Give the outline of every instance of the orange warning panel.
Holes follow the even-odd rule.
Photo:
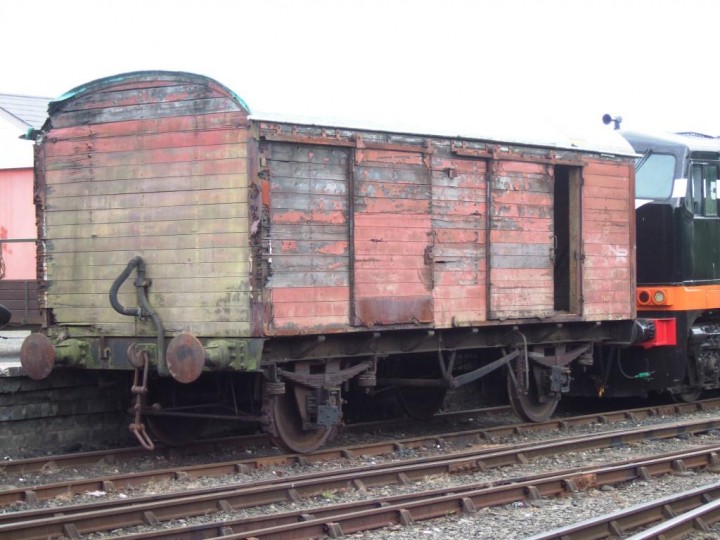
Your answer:
[[[720,285],[706,285],[704,286],[666,286],[638,287],[636,297],[638,311],[678,311],[703,310],[720,308]]]

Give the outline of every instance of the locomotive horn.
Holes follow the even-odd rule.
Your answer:
[[[621,116],[612,117],[611,115],[607,113],[603,115],[602,120],[605,125],[609,125],[612,121],[614,123],[614,127],[615,131],[620,129],[620,125],[622,121],[623,120]]]

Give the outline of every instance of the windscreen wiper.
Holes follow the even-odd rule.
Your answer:
[[[636,173],[642,167],[653,153],[654,153],[652,149],[647,149],[649,150],[646,150],[642,157],[636,162],[635,169]]]

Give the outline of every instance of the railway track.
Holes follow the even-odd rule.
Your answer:
[[[60,496],[72,496],[91,491],[112,491],[137,488],[149,482],[158,482],[236,474],[245,474],[252,470],[281,466],[305,466],[311,464],[350,459],[359,456],[368,457],[397,454],[412,449],[461,447],[467,445],[488,444],[509,436],[545,432],[563,431],[575,427],[599,423],[606,424],[629,420],[636,422],[642,419],[714,409],[720,406],[720,398],[689,404],[677,404],[603,413],[599,415],[585,415],[540,423],[517,424],[436,434],[399,440],[383,440],[355,446],[328,448],[308,454],[275,454],[188,466],[181,466],[85,479],[73,479],[52,483],[32,485],[29,478],[25,478],[26,487],[0,491],[0,506],[22,501],[32,504]],[[94,452],[83,456],[61,456],[50,459],[21,460],[4,464],[4,475],[41,471],[56,470],[83,462],[109,461],[107,456]],[[720,424],[712,424],[707,429],[720,428]],[[623,438],[615,440],[615,444],[629,441]],[[524,445],[513,445],[515,452]],[[674,427],[667,431],[671,435],[676,432]],[[110,459],[117,459],[113,452]],[[656,428],[644,428],[651,431]]]
[[[246,435],[199,440],[180,447],[174,447],[159,445],[152,452],[141,446],[139,446],[47,456],[0,461],[0,473],[28,473],[104,463],[113,463],[156,455],[168,457],[213,453],[230,449],[256,449],[264,447],[270,450],[271,440],[266,434],[251,434]],[[491,414],[510,412],[510,406],[498,406],[478,409],[449,412],[437,415],[429,420],[423,421],[405,418],[356,423],[345,426],[344,431],[349,433],[366,432],[379,432],[397,428],[401,426],[405,428],[423,425],[436,425]],[[709,402],[703,406],[720,407],[720,399],[716,405]]]
[[[631,538],[635,540],[666,540],[682,537],[694,531],[707,532],[708,526],[720,521],[720,482],[654,500],[647,503],[618,511],[576,524],[533,536],[526,540],[587,540],[599,538],[614,537]],[[629,537],[628,532],[653,525],[651,527]]]
[[[560,439],[501,448],[478,449],[393,463],[353,468],[330,474],[324,472],[194,491],[190,493],[159,495],[99,502],[0,514],[0,538],[43,538],[63,535],[72,538],[92,532],[143,525],[153,525],[175,519],[276,503],[297,503],[322,493],[337,490],[353,490],[362,491],[393,484],[411,484],[435,475],[465,475],[504,466],[522,464],[542,456],[622,445],[649,439],[654,440],[720,429],[720,419],[676,423]],[[673,472],[683,472],[691,468],[718,466],[719,444],[698,451],[678,453],[653,460],[644,459],[608,468],[589,467],[549,473],[542,482],[540,477],[528,479],[516,478],[494,485],[487,482],[452,489],[453,494],[432,492],[411,503],[402,501],[403,508],[383,508],[372,510],[385,518],[388,512],[395,511],[400,522],[408,523],[462,510],[470,512],[480,506],[502,504],[520,498],[545,497],[583,488]],[[300,535],[292,538],[312,536],[308,527],[318,526],[317,518],[305,516]],[[355,530],[356,525],[338,523],[336,531],[334,525],[322,533]],[[40,486],[35,489],[46,496],[57,493],[58,486]],[[252,535],[260,538],[282,532],[272,527],[266,533],[253,530]],[[366,521],[367,500],[363,510],[349,511],[363,514],[361,521]],[[88,490],[98,486],[85,483],[82,489]],[[179,530],[166,537],[178,538]],[[225,522],[225,534],[231,532]]]
[[[362,508],[373,503],[361,503],[319,508],[315,510],[219,523],[196,528],[187,536],[181,528],[154,534],[135,534],[132,538],[179,539],[222,537],[226,539],[253,538],[274,538],[297,539],[329,536],[333,537],[395,525],[409,525],[419,521],[455,514],[473,514],[481,508],[526,500],[560,496],[582,489],[633,481],[640,478],[647,479],[663,474],[674,474],[679,466],[685,473],[689,467],[707,467],[716,462],[719,445],[698,452],[670,454],[632,463],[613,464],[593,469],[558,471],[529,478],[510,479],[503,485],[484,486],[470,485],[460,489],[426,491],[374,502],[373,508]],[[626,512],[628,526],[639,526],[663,519],[675,512],[671,503],[680,508],[686,508],[696,501],[706,501],[695,512],[676,517],[673,523],[664,523],[636,537],[649,539],[676,538],[665,534],[676,527],[682,533],[699,528],[694,517],[702,512],[704,516],[717,512],[718,503],[708,503],[707,499],[718,495],[720,483],[656,502],[652,505]],[[583,540],[624,535],[624,528],[618,524],[618,513],[573,528],[569,527],[533,538],[539,540],[579,538]],[[577,536],[567,535],[570,530],[578,532]],[[198,535],[207,530],[208,535]],[[713,522],[719,519],[712,515]]]
[[[245,461],[248,467],[259,468],[272,465],[290,465],[344,458],[355,454],[378,455],[396,452],[404,448],[414,448],[447,443],[472,443],[478,440],[489,442],[511,435],[556,431],[596,423],[607,424],[622,421],[635,421],[661,416],[687,414],[693,412],[720,409],[720,397],[691,403],[677,403],[575,416],[538,423],[515,424],[433,435],[352,447],[333,446],[305,455],[289,454],[273,455]],[[230,448],[255,448],[269,444],[268,436],[262,434],[197,441],[182,448],[160,447],[151,452],[140,446],[116,449],[11,460],[0,463],[0,472],[6,475],[54,470],[100,463],[112,463],[155,455],[161,456],[194,455]],[[346,431],[351,432],[388,430],[400,425],[404,427],[421,422],[405,419],[394,419],[347,425]],[[435,424],[481,415],[508,411],[509,407],[503,406],[439,414],[430,421]]]

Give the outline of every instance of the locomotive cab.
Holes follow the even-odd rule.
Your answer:
[[[620,365],[613,375],[611,385],[619,395],[636,395],[643,392],[668,391],[680,400],[695,400],[704,389],[718,388],[720,373],[720,215],[718,209],[717,186],[720,163],[720,139],[692,133],[654,135],[624,131],[624,136],[640,156],[636,164],[637,294],[638,316],[671,322],[675,339],[670,342],[673,346],[663,345],[629,349],[618,357]]]

